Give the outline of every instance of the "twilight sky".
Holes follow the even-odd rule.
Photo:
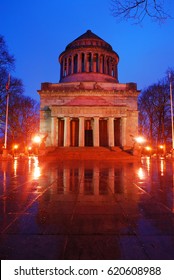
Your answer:
[[[94,33],[110,44],[120,57],[118,68],[119,83],[136,82],[139,90],[154,83],[165,76],[165,73],[168,68],[174,68],[174,20],[169,20],[164,24],[160,25],[147,19],[140,25],[134,25],[129,22],[119,22],[111,15],[110,8],[110,0],[64,0],[0,0],[0,34],[4,36],[10,53],[14,55],[16,60],[16,69],[13,75],[18,78],[22,79],[25,89],[25,94],[39,101],[39,96],[37,92],[42,82],[48,82],[55,83],[59,82],[59,69],[58,56],[65,49],[66,45],[84,33],[89,29]],[[168,8],[174,15],[174,0],[168,0]]]

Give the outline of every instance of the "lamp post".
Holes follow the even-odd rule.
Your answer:
[[[13,146],[13,157],[17,156],[16,155],[17,150],[19,146],[16,144]]]
[[[174,130],[173,115],[173,103],[172,88],[172,84],[171,73],[169,73],[170,87],[170,97],[171,111],[171,119],[172,133],[172,157],[174,157]]]
[[[166,147],[164,143],[163,145],[159,145],[159,156],[163,156],[162,157],[166,155]]]
[[[9,100],[9,95],[10,79],[10,75],[9,73],[8,81],[6,85],[6,95],[7,93],[6,98],[6,113],[5,126],[4,147],[3,151],[3,155],[5,158],[8,154],[7,147],[7,139],[8,123],[8,116]]]
[[[135,155],[139,155],[141,158],[142,150],[142,146],[146,141],[146,139],[145,138],[141,136],[138,136],[134,138],[134,142],[133,153]]]
[[[5,130],[5,137],[4,144],[4,148],[7,149],[7,136],[8,122],[8,114],[9,100],[9,92],[7,91],[6,106],[6,115]]]
[[[33,142],[35,145],[35,152],[37,156],[38,154],[38,152],[41,141],[41,137],[38,135],[37,135],[33,138]]]

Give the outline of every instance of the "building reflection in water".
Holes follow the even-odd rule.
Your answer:
[[[82,164],[78,167],[72,167],[72,166],[54,169],[50,168],[49,173],[52,173],[48,177],[55,181],[54,186],[54,190],[55,194],[72,194],[78,193],[81,195],[85,195],[89,196],[96,195],[106,195],[110,192],[119,194],[124,192],[124,182],[127,177],[126,170],[126,166],[122,166],[116,167],[115,166],[106,168],[101,168],[98,166],[91,167],[87,166],[87,167]],[[131,172],[129,168],[127,168],[127,172]]]
[[[55,207],[61,203],[59,202],[74,201],[81,198],[81,203],[91,200],[94,204],[106,198],[107,201],[118,200],[124,198],[127,202],[127,208],[131,205],[131,209],[138,210],[140,197],[139,190],[141,188],[156,200],[163,204],[173,212],[174,206],[174,164],[170,161],[164,159],[156,160],[146,158],[140,163],[124,163],[120,164],[116,163],[87,163],[83,162],[77,163],[61,163],[53,164],[39,163],[37,156],[36,158],[30,158],[26,161],[22,161],[15,159],[10,162],[1,162],[0,169],[1,189],[0,187],[1,196],[4,196],[3,203],[3,211],[5,214],[7,203],[7,192],[15,190],[13,194],[18,199],[24,200],[29,198],[31,193],[34,189],[34,182],[38,192],[38,185],[41,191],[45,193],[40,197],[38,205],[38,212],[43,208],[51,211],[52,207],[48,208],[50,204],[55,203]]]
[[[139,167],[137,173],[140,180],[143,181],[145,178],[145,172],[142,167]]]
[[[164,176],[165,160],[161,158],[160,161],[160,170],[161,176]]]
[[[33,172],[33,179],[36,180],[40,177],[41,173],[38,159],[37,157],[34,157],[34,163],[33,167],[34,165]]]
[[[14,170],[14,176],[16,177],[17,176],[17,172],[18,162],[17,158],[14,158],[13,164]]]

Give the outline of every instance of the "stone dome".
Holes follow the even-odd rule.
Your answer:
[[[118,82],[118,77],[117,66],[119,61],[119,57],[117,53],[112,49],[111,45],[106,42],[98,36],[89,30],[83,34],[67,45],[64,52],[60,53],[59,60],[61,66],[60,75],[60,82],[83,82],[87,81],[102,82]]]

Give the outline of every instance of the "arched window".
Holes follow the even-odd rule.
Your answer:
[[[101,69],[101,73],[104,73],[104,57],[105,56],[101,55],[100,60]]]
[[[74,69],[73,73],[77,73],[78,65],[78,56],[77,53],[74,57]]]
[[[81,57],[82,61],[82,72],[85,72],[85,54],[83,52]]]
[[[92,72],[92,64],[91,57],[91,53],[88,53],[87,56],[87,72]]]

